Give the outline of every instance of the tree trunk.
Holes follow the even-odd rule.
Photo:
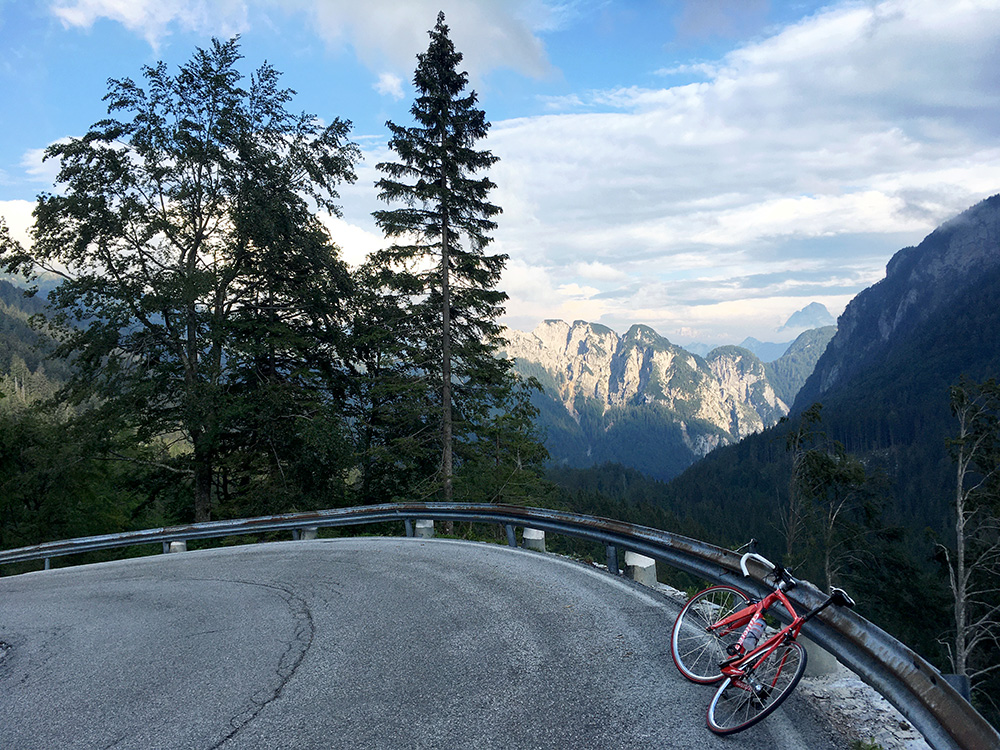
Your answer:
[[[204,522],[211,520],[211,496],[213,473],[212,463],[213,459],[212,453],[205,444],[206,440],[202,433],[192,434],[194,458],[194,491],[195,523]]]
[[[966,612],[967,586],[965,559],[965,496],[964,487],[966,462],[964,448],[959,451],[958,460],[956,496],[956,555],[953,591],[955,608],[954,613],[956,631],[954,665],[955,673],[962,676],[967,675]]]
[[[453,449],[452,445],[453,439],[451,382],[451,322],[449,272],[449,227],[447,210],[444,210],[442,220],[442,279],[441,283],[442,293],[442,453],[443,499],[449,503],[453,501]],[[453,533],[453,521],[445,521],[444,531],[447,535]]]

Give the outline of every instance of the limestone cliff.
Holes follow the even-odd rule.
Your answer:
[[[578,425],[587,421],[606,437],[627,419],[658,423],[650,429],[676,435],[689,453],[686,464],[721,444],[731,443],[777,422],[789,409],[776,394],[759,359],[749,351],[732,345],[715,349],[704,359],[674,345],[647,326],[635,325],[622,336],[604,326],[580,321],[569,324],[560,320],[547,320],[530,333],[508,329],[506,354],[516,360],[519,371],[540,378],[549,396],[559,402]],[[594,446],[588,445],[588,457],[594,454]]]
[[[847,386],[855,377],[883,364],[929,324],[963,304],[970,291],[1000,271],[1000,196],[994,196],[974,206],[928,235],[918,246],[906,248],[895,254],[887,265],[885,278],[856,296],[847,307],[838,323],[838,330],[795,400],[797,412],[815,401],[825,401],[831,393]]]

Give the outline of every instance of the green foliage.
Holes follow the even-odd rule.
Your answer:
[[[843,444],[832,440],[820,429],[821,405],[816,403],[801,415],[795,428],[787,436],[786,447],[792,457],[792,467],[787,500],[782,515],[786,546],[786,564],[798,566],[810,579],[819,582],[823,588],[842,583],[841,578],[854,568],[867,565],[872,555],[872,540],[882,530],[879,521],[885,488],[882,475],[869,476],[862,462],[844,449]]]
[[[764,363],[764,370],[777,396],[789,406],[794,402],[796,395],[815,368],[817,362],[836,332],[836,326],[829,326],[807,331],[799,335],[782,356],[773,362]]]
[[[487,200],[495,184],[483,173],[498,161],[494,154],[474,148],[490,128],[474,92],[465,93],[468,77],[457,69],[463,58],[451,42],[443,14],[439,14],[427,52],[420,54],[413,81],[418,94],[410,111],[416,124],[408,127],[386,123],[392,136],[389,145],[398,160],[376,165],[383,176],[377,183],[380,200],[404,206],[374,212],[375,221],[395,244],[376,254],[361,275],[369,289],[366,305],[376,307],[378,316],[399,323],[388,338],[362,323],[357,339],[362,353],[354,369],[371,377],[356,390],[357,432],[362,436],[360,481],[361,495],[366,498],[377,485],[392,484],[384,489],[430,497],[440,491],[446,501],[459,489],[479,498],[501,494],[499,481],[510,461],[536,463],[540,448],[528,448],[531,418],[511,372],[512,362],[497,354],[505,346],[498,320],[508,295],[496,288],[507,256],[486,254],[500,209]],[[494,479],[483,486],[487,474],[469,470],[484,465],[486,455],[491,455]],[[505,458],[496,456],[497,446],[511,454]],[[466,462],[465,479],[455,483]]]
[[[499,403],[502,408],[495,409],[477,432],[477,440],[462,446],[460,473],[456,478],[456,495],[468,502],[484,502],[534,506],[545,505],[553,491],[552,486],[543,480],[544,468],[549,456],[540,438],[536,425],[537,411],[531,402],[531,394],[539,388],[535,381],[524,381],[510,372],[506,387],[508,392]]]
[[[126,464],[102,460],[99,452],[67,421],[65,412],[43,412],[27,407],[13,409],[5,405],[0,412],[0,548],[20,547],[53,540],[92,535],[131,527],[133,519],[144,518],[143,493],[130,480]]]
[[[339,304],[348,283],[347,272],[313,211],[316,206],[336,213],[336,185],[352,178],[357,149],[346,140],[349,124],[338,119],[323,128],[312,116],[287,112],[291,91],[279,88],[277,71],[265,64],[252,76],[246,89],[236,65],[240,57],[236,39],[199,51],[172,77],[163,64],[143,69],[146,89],[127,78],[109,81],[109,118],[95,124],[86,136],[50,146],[45,157],[58,159],[64,194],[41,194],[35,210],[34,244],[30,252],[3,236],[2,267],[32,280],[43,270],[64,278],[48,295],[55,322],[62,330],[57,356],[73,356],[75,368],[62,395],[78,408],[90,403],[89,424],[111,435],[130,429],[145,446],[167,445],[179,435],[189,449],[159,456],[181,474],[192,492],[195,519],[209,518],[219,465],[261,467],[275,457],[272,475],[286,470],[264,434],[271,426],[251,423],[254,404],[280,391],[284,413],[307,422],[319,416],[332,392],[331,365],[338,351]]]

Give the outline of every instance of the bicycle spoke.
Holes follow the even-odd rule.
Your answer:
[[[727,734],[743,730],[763,719],[777,708],[787,697],[797,684],[805,670],[806,656],[804,649],[795,640],[781,645],[760,659],[739,678],[731,678],[721,685],[708,709],[708,727],[719,734]]]
[[[749,604],[749,598],[737,589],[727,586],[715,586],[701,592],[691,599],[681,611],[674,625],[671,637],[671,651],[674,662],[683,675],[693,681],[703,683],[715,682],[721,679],[720,663],[728,657],[725,650],[728,645],[738,640],[742,628],[735,628],[727,632],[711,630],[712,626]]]

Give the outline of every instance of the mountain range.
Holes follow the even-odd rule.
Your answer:
[[[535,377],[544,389],[535,399],[549,452],[558,465],[583,467],[610,461],[630,466],[656,478],[668,479],[717,447],[732,443],[778,422],[789,410],[789,405],[836,329],[829,327],[801,334],[775,362],[763,363],[751,350],[736,346],[717,347],[702,357],[672,343],[647,326],[635,325],[622,335],[602,325],[581,321],[546,320],[530,333],[508,329],[506,352],[522,375]]]
[[[1000,195],[981,202],[935,230],[918,245],[900,250],[887,264],[885,278],[857,295],[839,318],[837,330],[793,401],[789,421],[710,454],[671,483],[671,494],[690,504],[695,515],[701,502],[710,502],[715,513],[727,502],[752,514],[767,516],[775,513],[775,501],[787,492],[787,475],[772,467],[780,460],[787,431],[795,426],[797,415],[817,402],[822,405],[822,430],[863,461],[869,472],[884,473],[888,503],[884,510],[885,520],[921,532],[927,528],[944,535],[953,524],[951,507],[955,476],[947,441],[958,431],[949,403],[950,388],[963,377],[983,381],[1000,373]]]

